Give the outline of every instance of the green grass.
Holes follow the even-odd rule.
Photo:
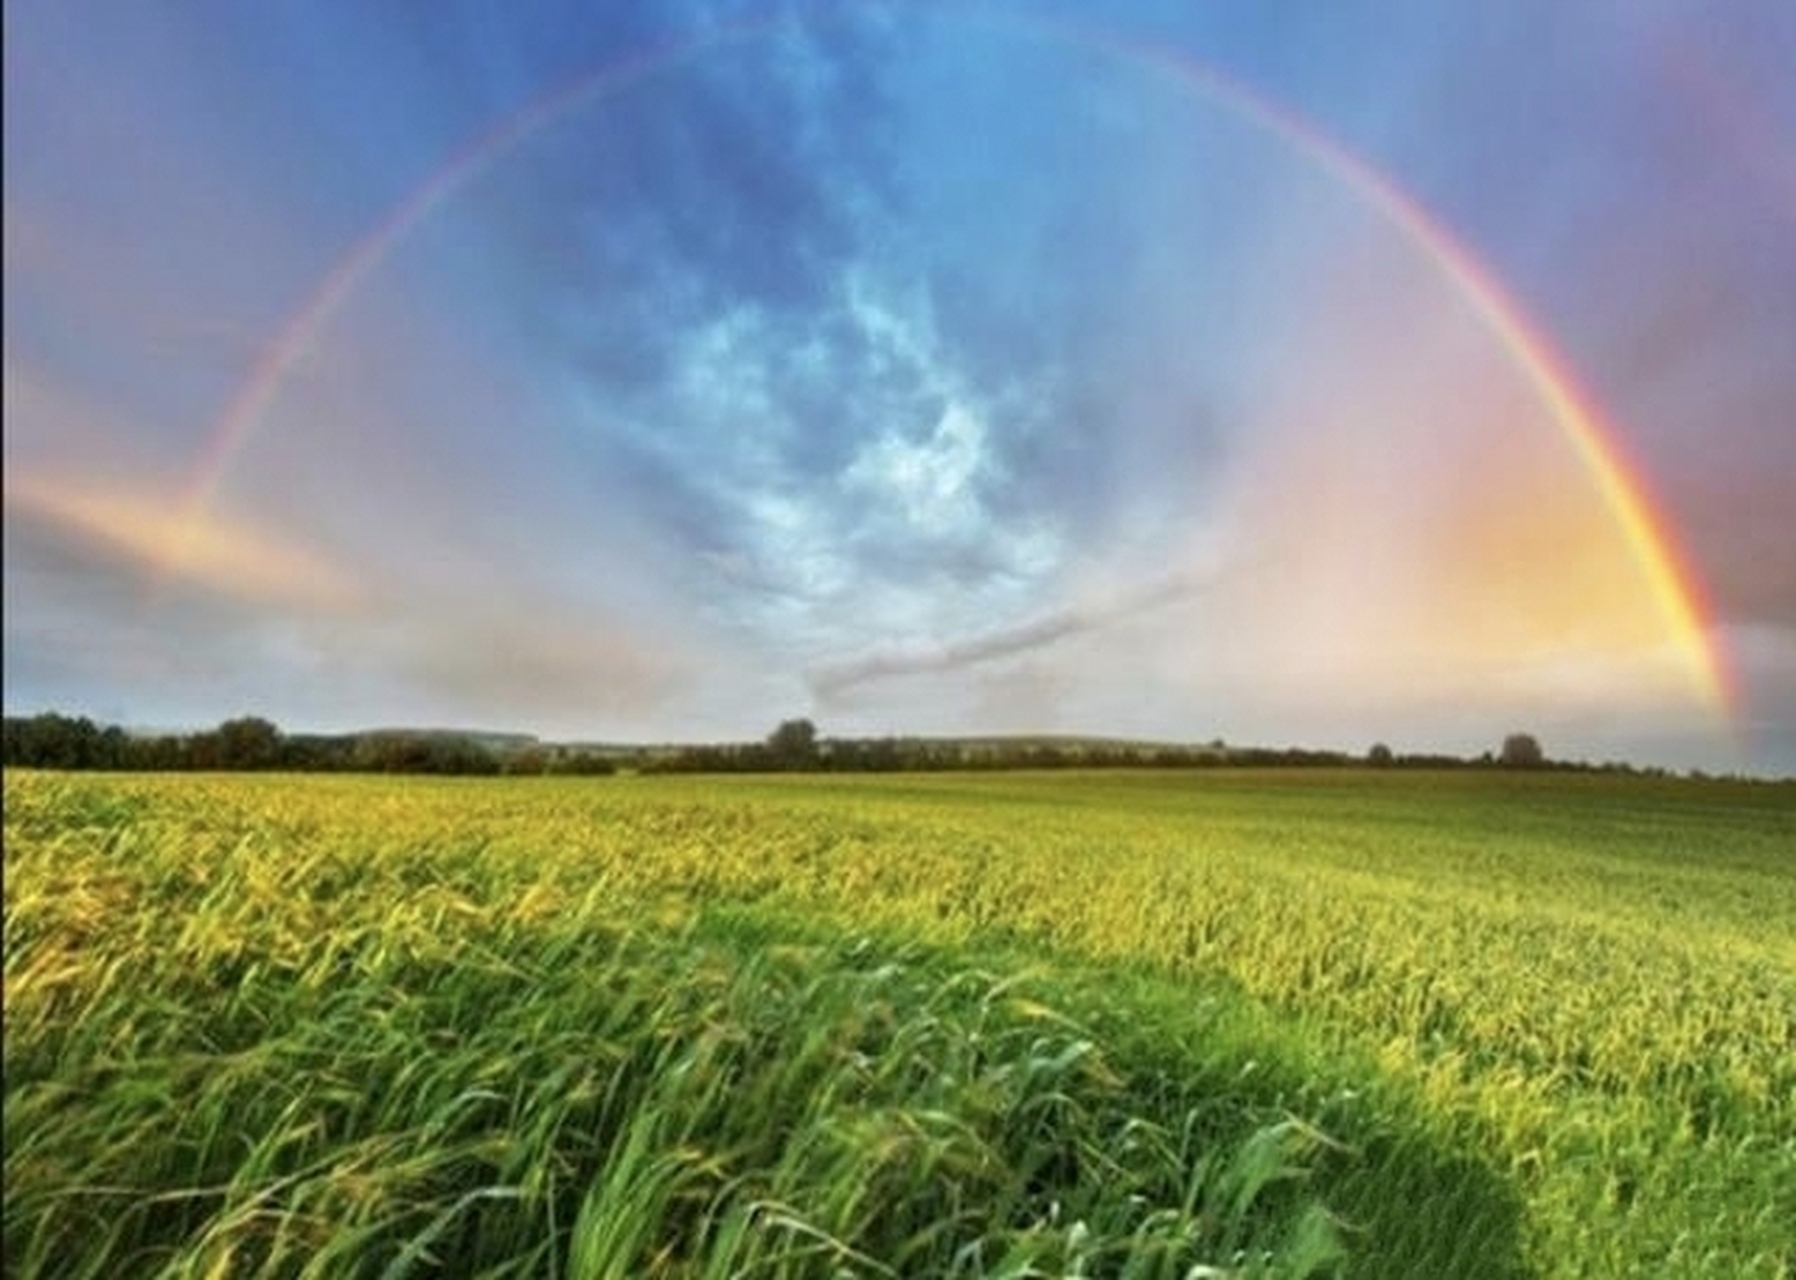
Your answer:
[[[1789,1276],[1796,1262],[1796,799],[1791,787],[1549,775],[1216,771],[1172,774],[484,780],[8,774],[5,784],[5,1242],[7,1275],[725,1276],[947,1275]]]

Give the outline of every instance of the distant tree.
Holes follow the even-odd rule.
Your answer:
[[[102,758],[108,748],[102,743],[100,729],[88,717],[72,717],[53,712],[45,712],[26,719],[7,718],[5,741],[5,764],[22,766],[67,769],[84,769],[108,766]]]
[[[307,771],[323,771],[342,770],[350,767],[357,742],[353,735],[288,734],[281,741],[279,768]]]
[[[1545,764],[1545,754],[1537,738],[1527,733],[1511,733],[1503,741],[1497,761],[1506,768],[1539,768]]]
[[[508,752],[500,758],[501,770],[504,774],[526,776],[542,775],[548,771],[551,763],[549,753],[540,747],[531,746]]]
[[[1367,763],[1374,767],[1384,768],[1392,766],[1394,762],[1394,753],[1388,745],[1382,742],[1377,742],[1367,752]]]
[[[478,743],[463,736],[395,731],[378,731],[357,736],[348,766],[359,770],[393,773],[462,774],[497,774],[501,769],[496,756]]]
[[[165,734],[126,739],[122,756],[122,767],[146,771],[166,771],[183,769],[187,766],[185,742],[178,736]]]
[[[784,768],[805,768],[815,764],[818,756],[816,727],[808,718],[784,720],[769,736],[766,745],[775,765]]]
[[[122,769],[130,766],[130,741],[125,731],[117,725],[110,725],[99,731],[95,766],[106,769]]]
[[[214,732],[217,754],[217,767],[228,769],[266,769],[279,763],[281,752],[281,733],[272,722],[258,716],[243,716],[222,722]]]
[[[547,771],[556,774],[586,776],[607,776],[617,773],[616,763],[601,753],[585,750],[562,752],[549,761]]]

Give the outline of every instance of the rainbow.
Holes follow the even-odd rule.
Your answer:
[[[534,134],[608,91],[615,91],[720,42],[767,25],[766,21],[744,23],[647,49],[584,74],[541,95],[470,140],[393,207],[326,271],[257,357],[240,386],[210,426],[180,503],[184,542],[197,538],[231,465],[270,408],[289,374],[312,351],[318,334],[352,294],[406,236],[465,185]]]
[[[1280,138],[1343,185],[1407,237],[1474,312],[1520,370],[1585,467],[1643,575],[1693,691],[1729,723],[1738,699],[1730,666],[1706,619],[1711,616],[1702,582],[1638,464],[1632,460],[1619,427],[1604,415],[1545,334],[1478,256],[1422,204],[1364,159],[1293,111],[1206,64],[1170,50],[1125,40],[1110,33],[1079,27],[1078,41],[1156,68]]]
[[[1278,140],[1331,177],[1404,236],[1476,314],[1529,383],[1583,464],[1641,571],[1694,694],[1729,722],[1737,699],[1729,665],[1709,626],[1704,589],[1640,467],[1631,459],[1618,426],[1606,417],[1543,332],[1479,257],[1421,203],[1382,171],[1291,109],[1190,55],[1064,20],[1006,13],[1002,23],[1028,34],[1090,48],[1156,71]],[[773,18],[726,24],[633,54],[554,87],[470,140],[349,248],[287,319],[208,431],[181,506],[185,539],[176,538],[167,568],[179,566],[183,542],[196,541],[232,462],[268,411],[290,372],[310,351],[321,328],[406,235],[467,183],[534,134],[583,105],[724,42],[768,28]],[[998,16],[989,10],[978,14],[983,22]]]

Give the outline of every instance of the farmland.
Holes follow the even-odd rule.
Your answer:
[[[1178,773],[482,779],[8,773],[5,784],[5,1243],[7,1275],[726,1276],[942,1275],[1789,1276],[1796,1251],[1796,790],[1784,785],[1543,774],[1216,770]]]

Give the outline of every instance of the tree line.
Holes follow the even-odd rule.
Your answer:
[[[1504,738],[1500,748],[1471,758],[1435,753],[1400,754],[1380,742],[1362,756],[1342,751],[1296,747],[1278,748],[1232,746],[1218,739],[1199,746],[1115,743],[1089,739],[1033,739],[821,738],[809,719],[786,720],[763,742],[694,745],[643,760],[636,767],[647,773],[860,772],[975,770],[1249,767],[1253,768],[1366,766],[1433,770],[1499,767],[1518,769],[1583,768],[1550,760],[1533,734],[1513,733]]]
[[[903,738],[896,737],[822,738],[808,719],[784,721],[765,741],[692,745],[646,759],[638,767],[648,773],[862,772],[1152,768],[1191,768],[1230,765],[1334,766],[1355,763],[1347,753],[1296,748],[1280,750],[1229,747],[1217,741],[1205,746],[1112,743],[1100,740]]]
[[[140,734],[53,712],[4,718],[4,764],[9,767],[145,771],[261,770],[469,775],[608,775],[622,767],[644,774],[804,772],[859,772],[1256,767],[1365,767],[1395,769],[1565,769],[1660,773],[1623,764],[1596,765],[1550,760],[1533,734],[1510,733],[1497,749],[1471,758],[1437,753],[1399,753],[1380,742],[1361,755],[1332,750],[1232,746],[1218,739],[1203,745],[1129,744],[1094,739],[980,738],[824,738],[809,719],[786,720],[759,742],[699,744],[669,748],[591,748],[543,743],[525,735],[475,735],[448,731],[382,730],[337,735],[284,732],[270,720],[252,715],[225,720],[211,730],[177,734]]]
[[[88,718],[46,712],[31,717],[4,717],[4,765],[13,767],[147,771],[272,770],[315,772],[361,772],[460,775],[537,774],[608,774],[616,771],[614,760],[590,750],[542,745],[528,740],[499,748],[467,734],[408,730],[383,730],[338,735],[285,733],[269,720],[251,715],[229,719],[210,730],[184,734],[131,734],[116,726],[100,726]]]

